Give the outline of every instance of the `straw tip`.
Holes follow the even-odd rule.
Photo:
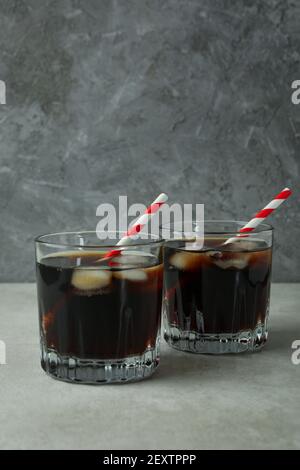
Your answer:
[[[161,193],[158,197],[158,198],[163,200],[166,201],[168,200],[168,195],[165,193]]]
[[[289,194],[290,196],[292,194],[292,190],[290,188],[286,187],[286,189],[285,187],[283,191]]]

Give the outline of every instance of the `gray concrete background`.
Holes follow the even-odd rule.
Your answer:
[[[295,191],[294,197],[271,218],[276,230],[274,281],[300,281],[298,245],[300,220],[298,207],[300,108],[291,103],[291,82],[300,78],[300,4],[295,0],[236,0],[230,1],[192,0],[136,1],[62,0],[58,1],[22,0],[0,0],[0,78],[7,84],[7,105],[0,105],[0,236],[1,242],[0,281],[26,281],[34,279],[33,250],[32,240],[35,235],[49,231],[95,227],[98,220],[94,213],[101,201],[115,203],[120,194],[127,194],[130,202],[149,202],[160,191],[168,192],[171,201],[206,203],[206,218],[248,218],[284,186],[291,186]]]

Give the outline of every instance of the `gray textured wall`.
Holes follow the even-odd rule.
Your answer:
[[[291,186],[295,191],[294,197],[271,219],[276,229],[274,281],[300,281],[299,224],[299,170],[300,108],[291,103],[291,81],[300,78],[300,1],[276,0],[198,0],[68,0],[52,1],[30,0],[0,0],[0,78],[7,84],[7,105],[0,105],[0,236],[1,242],[0,281],[25,281],[34,279],[32,238],[37,234],[65,229],[94,228],[96,224],[95,208],[101,202],[116,202],[119,194],[128,194],[130,202],[148,202],[160,191],[168,192],[172,201],[206,203],[206,218],[247,218],[284,186]]]

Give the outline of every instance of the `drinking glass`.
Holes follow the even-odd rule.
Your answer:
[[[255,351],[261,349],[267,340],[268,332],[267,326],[269,309],[271,274],[273,229],[270,225],[261,224],[249,235],[237,235],[238,230],[246,224],[242,221],[221,221],[213,220],[204,222],[204,232],[202,236],[197,234],[197,228],[200,224],[196,221],[192,223],[193,232],[184,233],[179,222],[162,227],[162,235],[167,238],[164,250],[164,285],[163,304],[164,336],[169,345],[177,349],[198,353],[237,353],[245,351]]]
[[[152,235],[136,240],[128,246],[122,248],[122,253],[116,252],[114,256],[105,257],[116,245],[122,234],[115,232],[107,232],[101,234],[91,231],[55,233],[40,236],[35,241],[38,303],[40,324],[41,364],[46,373],[55,378],[72,382],[97,384],[140,380],[150,376],[159,365],[159,348],[163,274],[162,259],[162,240]]]

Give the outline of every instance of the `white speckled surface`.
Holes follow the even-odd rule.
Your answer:
[[[272,298],[269,342],[264,351],[253,355],[225,356],[199,356],[172,351],[163,343],[160,369],[150,380],[131,385],[95,386],[73,385],[56,381],[46,376],[39,365],[38,329],[35,284],[0,284],[0,339],[5,341],[7,346],[7,364],[0,366],[0,424],[0,449],[87,449],[137,449],[144,448],[149,449],[276,448],[291,449],[300,448],[300,365],[293,365],[291,361],[291,342],[300,338],[300,284],[275,284],[272,288]]]

